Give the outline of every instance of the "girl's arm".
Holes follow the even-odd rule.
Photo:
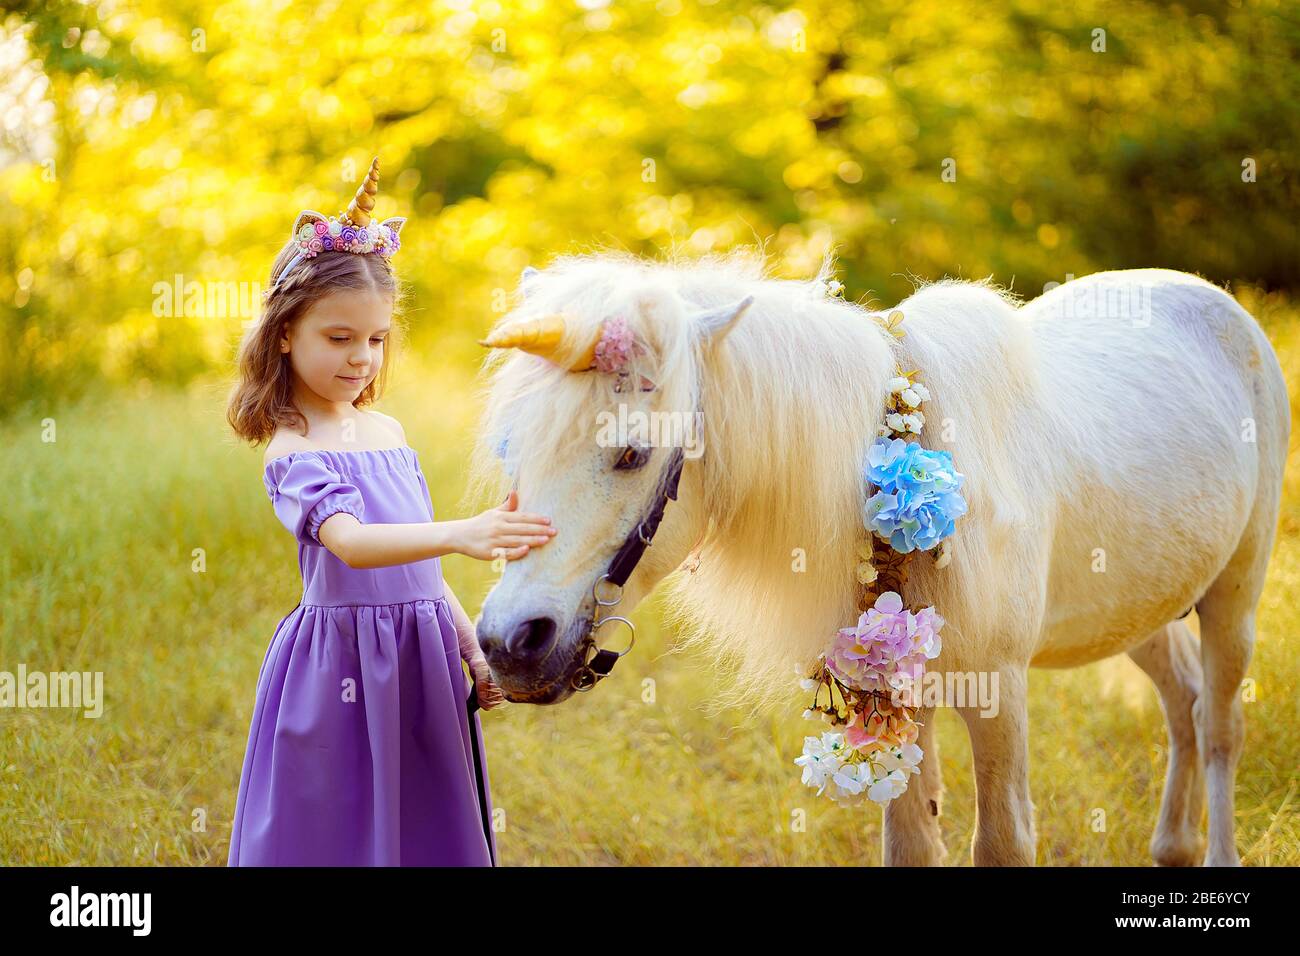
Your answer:
[[[461,656],[469,665],[475,681],[480,706],[486,710],[505,702],[504,693],[491,679],[489,666],[478,644],[474,626],[451,587],[444,577],[444,587],[455,625]]]
[[[364,569],[411,563],[457,552],[482,560],[491,560],[498,557],[514,560],[525,556],[530,548],[545,545],[557,531],[544,516],[517,512],[517,494],[512,490],[503,505],[466,519],[433,522],[365,524],[349,513],[339,512],[326,519],[317,531],[320,542],[350,567]]]
[[[475,627],[460,603],[449,582],[444,577],[444,586],[448,602],[450,606],[457,633],[462,659],[469,661],[475,656],[482,654],[477,642]]]

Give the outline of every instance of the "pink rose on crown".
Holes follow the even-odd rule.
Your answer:
[[[626,319],[620,316],[609,319],[604,322],[601,334],[595,349],[595,365],[601,371],[607,373],[616,373],[625,369],[628,363],[633,357],[645,354],[645,349],[636,341],[634,332]]]

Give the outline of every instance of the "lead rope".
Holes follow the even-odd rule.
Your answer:
[[[476,681],[471,688],[471,699],[473,704],[469,709],[467,720],[469,728],[477,788],[477,794],[482,825],[490,859],[492,866],[497,866],[490,829],[490,824],[487,806],[486,790],[479,748],[479,741],[477,724],[478,720],[474,712],[478,707]]]

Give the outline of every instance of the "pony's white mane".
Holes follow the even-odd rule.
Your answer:
[[[665,587],[669,619],[684,646],[702,649],[729,678],[712,704],[756,709],[791,699],[795,670],[823,651],[835,630],[856,621],[855,546],[865,538],[860,515],[866,492],[862,472],[865,450],[876,436],[895,363],[888,338],[861,305],[827,296],[825,282],[833,276],[834,256],[828,253],[811,281],[772,278],[762,250],[745,250],[693,260],[648,261],[620,251],[562,256],[537,277],[525,303],[501,320],[559,310],[572,317],[561,358],[577,354],[605,317],[624,315],[651,352],[631,368],[660,385],[662,408],[690,409],[699,394],[704,412],[705,444],[698,486],[683,481],[681,506],[712,518],[697,571],[670,576]],[[595,413],[612,407],[611,389],[596,375],[575,375],[532,355],[508,349],[484,361],[485,409],[471,464],[470,495],[501,501],[510,474],[527,465],[530,475],[547,476],[565,468],[576,448],[589,446]],[[688,319],[691,309],[736,302],[747,294],[756,298],[719,347],[707,355]],[[921,365],[942,414],[945,382]],[[1011,302],[996,288],[976,284],[1005,313]],[[528,435],[528,442],[510,442],[503,465],[496,446],[505,435]],[[959,284],[945,281],[925,287],[909,300]],[[980,455],[965,460],[956,442],[948,444],[962,466],[976,465]],[[988,332],[977,320],[968,331],[971,340]],[[978,483],[968,498],[973,509],[981,505]],[[675,298],[687,308],[664,307]]]

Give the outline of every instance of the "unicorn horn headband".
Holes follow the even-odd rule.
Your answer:
[[[560,314],[550,314],[544,316],[515,322],[495,330],[478,343],[485,347],[495,349],[515,348],[554,361],[564,338],[566,329],[566,318]],[[594,339],[586,344],[581,355],[569,365],[569,371],[583,371],[589,369],[595,362],[598,340]]]
[[[539,356],[572,372],[581,372],[595,369],[605,373],[622,374],[633,358],[646,353],[646,347],[639,341],[626,318],[618,316],[602,321],[598,329],[590,334],[573,360],[566,363],[562,357],[567,350],[563,344],[570,327],[563,314],[553,313],[538,317],[512,321],[491,331],[487,337],[477,341],[481,346],[491,349],[516,349]],[[753,296],[746,296],[738,302],[702,309],[691,318],[694,323],[711,331],[711,337],[721,338],[754,302]],[[526,284],[540,273],[529,267],[524,270],[522,281]]]
[[[298,247],[298,252],[281,271],[270,289],[263,294],[265,299],[282,284],[289,273],[303,260],[313,258],[324,250],[377,255],[388,259],[400,249],[399,232],[406,221],[406,217],[393,217],[376,224],[370,215],[375,207],[378,190],[379,158],[374,157],[365,178],[345,210],[339,217],[327,217],[313,210],[302,210],[295,221],[290,238]]]

